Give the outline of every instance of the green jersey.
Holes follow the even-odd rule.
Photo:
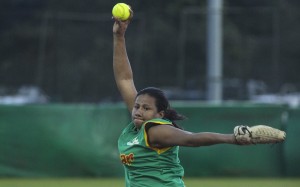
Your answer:
[[[124,166],[125,172],[126,187],[183,187],[185,186],[182,179],[184,172],[183,168],[180,164],[178,156],[179,148],[178,146],[171,147],[167,147],[162,149],[155,148],[150,146],[148,141],[147,134],[147,129],[154,125],[172,125],[172,122],[162,119],[154,119],[144,123],[141,127],[140,130],[136,130],[135,126],[132,122],[125,128],[119,138],[118,143],[118,147],[120,154],[120,158]]]

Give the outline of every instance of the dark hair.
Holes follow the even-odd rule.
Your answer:
[[[148,87],[139,91],[136,97],[140,96],[138,95],[142,95],[146,94],[154,98],[155,98],[155,104],[157,108],[158,112],[163,111],[165,112],[164,118],[171,121],[175,127],[180,128],[175,122],[177,120],[182,120],[186,118],[186,117],[180,114],[175,110],[171,108],[168,100],[164,93],[161,89],[153,87]]]

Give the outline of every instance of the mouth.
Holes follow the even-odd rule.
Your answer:
[[[139,118],[134,118],[133,120],[134,124],[141,124],[145,121],[143,119]]]

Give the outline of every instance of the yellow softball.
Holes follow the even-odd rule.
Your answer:
[[[130,16],[130,6],[124,3],[118,3],[113,7],[112,12],[113,17],[117,18],[123,21],[127,20]]]

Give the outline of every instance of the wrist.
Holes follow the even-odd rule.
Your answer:
[[[238,144],[237,140],[236,139],[234,134],[232,134],[231,137],[231,143],[234,144]]]
[[[113,33],[113,37],[119,39],[117,38],[123,39],[121,38],[125,38],[124,34],[117,33]]]

